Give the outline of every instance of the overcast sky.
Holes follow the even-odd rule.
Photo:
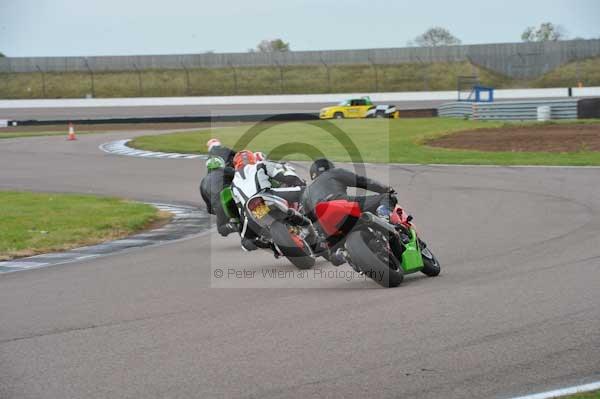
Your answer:
[[[425,0],[417,1],[391,0],[387,1],[373,0],[238,0],[216,1],[188,0],[0,0],[0,51],[10,56],[122,55],[214,52],[242,52],[255,46],[260,40],[280,37],[290,42],[292,50],[309,50],[400,47],[431,26],[445,26],[466,44],[519,41],[521,32],[528,26],[548,21],[564,26],[570,37],[600,38],[600,0]]]

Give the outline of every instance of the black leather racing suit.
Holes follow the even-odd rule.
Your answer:
[[[384,204],[390,208],[394,206],[396,201],[389,194],[389,187],[383,185],[376,181],[341,168],[334,168],[324,172],[315,179],[305,190],[303,194],[302,201],[306,215],[314,221],[316,219],[314,212],[316,205],[320,202],[343,199],[359,203],[363,211],[367,211],[375,213],[379,205]],[[351,196],[347,194],[347,187],[355,187],[378,193],[377,195]]]
[[[220,199],[220,193],[224,187],[231,185],[235,173],[234,169],[230,167],[225,167],[227,168],[209,170],[207,174],[202,180],[200,184],[200,192],[202,197],[206,204],[209,213],[216,215],[217,219],[217,228],[219,233],[225,236],[229,231],[226,226],[229,221],[222,207]]]

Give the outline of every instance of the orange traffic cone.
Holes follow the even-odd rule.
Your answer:
[[[69,123],[68,128],[68,135],[67,140],[72,141],[77,140],[74,127],[72,123]]]

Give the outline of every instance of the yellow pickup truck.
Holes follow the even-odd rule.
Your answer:
[[[332,119],[355,118],[365,118],[369,109],[375,106],[367,96],[362,98],[350,99],[343,101],[337,105],[323,108],[320,111],[320,119]]]
[[[350,99],[342,102],[335,106],[326,107],[321,109],[319,115],[320,119],[332,119],[355,118],[394,118],[399,116],[394,105],[375,105],[369,97],[363,97],[361,98]]]

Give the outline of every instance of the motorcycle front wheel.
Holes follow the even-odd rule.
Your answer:
[[[430,277],[434,277],[439,275],[441,271],[441,267],[439,262],[435,256],[427,247],[423,247],[421,251],[424,267],[423,265],[422,273]]]
[[[392,255],[382,247],[381,253],[375,253],[367,243],[372,239],[372,234],[367,231],[358,230],[351,233],[346,240],[346,249],[353,264],[357,267],[378,284],[384,287],[389,288],[398,286],[403,280],[404,274],[402,268],[393,260],[387,258]]]
[[[315,263],[315,260],[308,244],[304,239],[290,232],[288,226],[280,222],[274,222],[270,228],[272,240],[284,256],[299,269],[309,269],[313,267]]]

